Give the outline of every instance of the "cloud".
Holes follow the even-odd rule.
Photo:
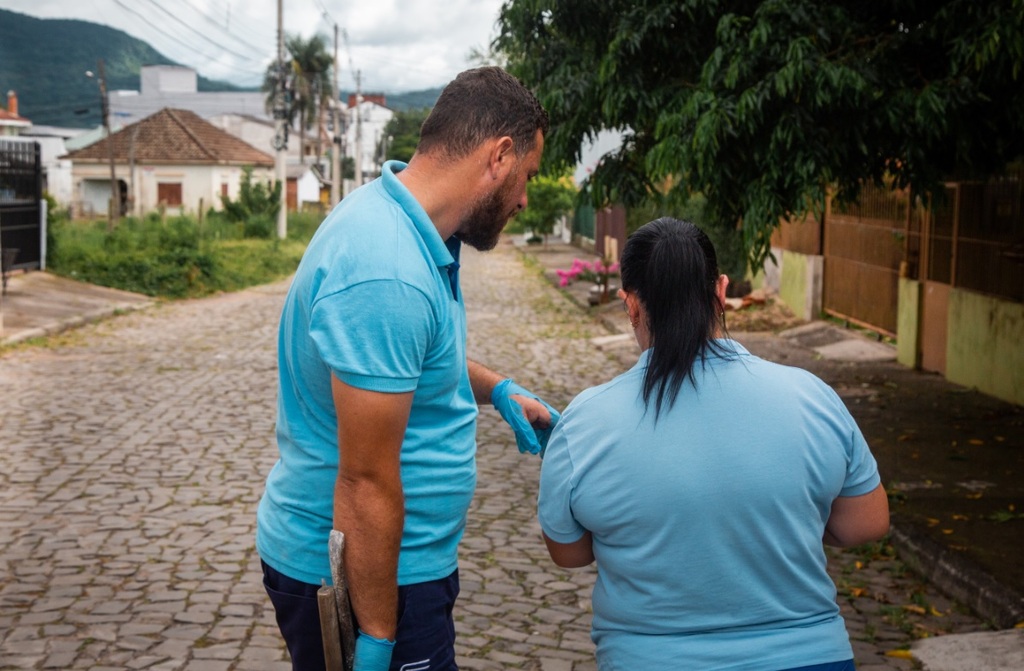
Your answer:
[[[348,0],[284,0],[284,30],[286,34],[323,35],[333,50],[333,31],[335,21],[349,38],[339,51],[341,89],[349,90],[356,86],[352,68],[360,70],[365,90],[396,92],[442,86],[468,66],[467,57],[472,47],[485,48],[495,33],[495,24],[502,0],[365,0],[356,4]],[[135,0],[32,0],[0,0],[0,8],[44,18],[78,19],[108,25],[145,41],[168,58],[195,68],[202,76],[248,85],[259,85],[266,67],[276,52],[277,0],[155,0],[146,3]]]

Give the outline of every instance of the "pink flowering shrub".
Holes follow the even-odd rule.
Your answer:
[[[556,269],[556,273],[560,279],[559,286],[564,287],[578,280],[589,281],[602,287],[606,288],[611,277],[619,276],[619,263],[604,259],[597,259],[593,261],[586,261],[576,258],[569,269]]]

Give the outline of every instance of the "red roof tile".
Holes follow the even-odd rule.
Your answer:
[[[228,164],[266,166],[274,166],[274,157],[253,147],[242,140],[214,126],[191,111],[178,109],[164,108],[158,112],[90,145],[69,153],[63,157],[72,160],[109,160],[107,141],[113,143],[115,161],[124,163],[133,160],[138,163]]]

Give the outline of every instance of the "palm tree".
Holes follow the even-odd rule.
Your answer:
[[[300,154],[304,163],[305,131],[319,122],[325,102],[333,96],[333,87],[330,73],[334,58],[328,51],[324,39],[317,35],[305,40],[300,36],[296,35],[286,38],[286,48],[292,56],[292,66],[295,84],[292,104],[299,122],[300,138]],[[317,127],[317,137],[321,133]]]
[[[334,94],[331,73],[334,57],[328,52],[325,39],[318,35],[305,40],[301,35],[286,36],[285,46],[291,59],[282,69],[276,62],[268,66],[262,89],[267,95],[266,104],[268,112],[272,111],[276,100],[276,93],[281,77],[286,77],[286,106],[284,111],[289,126],[294,127],[297,120],[300,134],[300,159],[304,164],[305,150],[305,134],[307,129],[317,123],[323,109]]]

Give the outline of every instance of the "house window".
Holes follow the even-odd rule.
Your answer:
[[[228,183],[222,183],[221,186],[221,194],[224,198],[229,196],[229,187]]]
[[[157,201],[169,207],[180,207],[182,204],[182,183],[157,183]]]

